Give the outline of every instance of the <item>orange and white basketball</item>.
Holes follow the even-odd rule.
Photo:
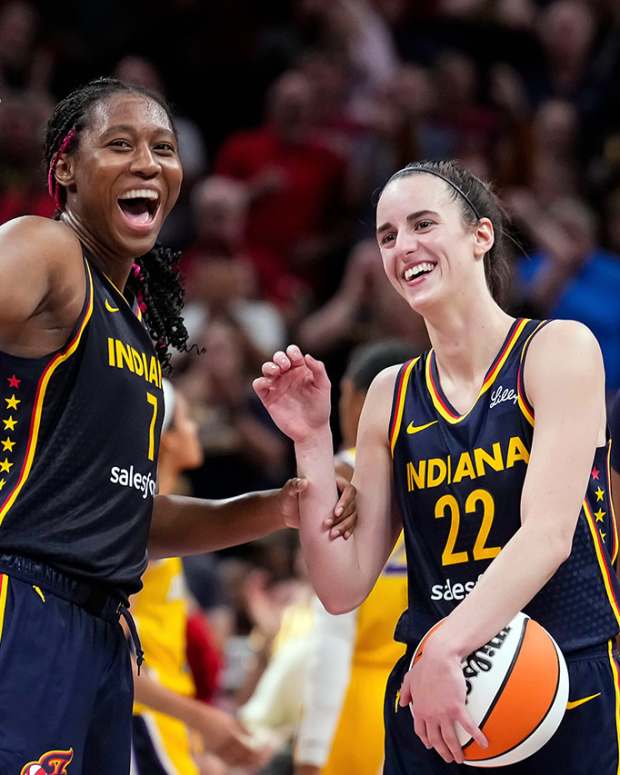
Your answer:
[[[466,764],[481,767],[494,767],[512,764],[527,758],[541,748],[557,730],[566,709],[569,687],[567,667],[562,653],[549,633],[540,624],[520,612],[508,625],[486,644],[463,660],[462,666],[467,688],[466,708],[489,742],[487,749],[480,747],[460,725],[456,725],[459,741],[462,745]],[[427,632],[414,653],[411,665],[421,658],[426,639],[441,623],[441,621]]]

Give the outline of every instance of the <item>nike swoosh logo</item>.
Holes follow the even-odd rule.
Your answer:
[[[566,710],[570,710],[576,708],[594,699],[595,699],[601,695],[600,691],[599,693],[577,700],[567,702]]]
[[[410,422],[406,430],[408,434],[415,434],[424,430],[430,427],[438,422],[438,420],[436,420],[419,426],[415,426],[413,422]]]
[[[112,313],[114,312],[118,312],[120,308],[114,307],[112,307],[110,303],[106,297],[104,304],[106,309],[106,310]]]

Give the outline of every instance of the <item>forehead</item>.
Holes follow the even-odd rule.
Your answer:
[[[446,212],[449,207],[456,207],[450,196],[451,190],[446,182],[432,175],[420,172],[416,172],[397,179],[389,183],[383,191],[377,205],[377,223],[392,222],[401,218],[406,218],[410,213],[431,210],[439,213]]]
[[[110,127],[117,125],[124,125],[135,126],[136,130],[148,129],[174,131],[171,122],[165,110],[159,103],[145,95],[124,92],[114,94],[96,103],[91,109],[88,122],[90,130],[96,133],[103,133]]]

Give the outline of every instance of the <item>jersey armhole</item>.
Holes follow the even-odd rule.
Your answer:
[[[538,323],[534,329],[528,336],[522,348],[517,375],[517,385],[518,403],[520,410],[532,427],[534,427],[535,421],[535,413],[532,405],[528,398],[525,383],[524,372],[526,355],[533,337],[546,325],[551,321],[543,320]]]
[[[404,409],[408,384],[412,369],[420,358],[420,355],[404,363],[398,373],[395,383],[388,433],[388,445],[393,458],[394,450],[399,433]]]

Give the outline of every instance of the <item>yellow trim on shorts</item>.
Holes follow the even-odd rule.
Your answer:
[[[618,667],[614,658],[613,651],[613,640],[608,641],[608,652],[610,664],[614,681],[615,705],[615,718],[616,724],[617,746],[618,750],[617,755],[617,767],[616,774],[620,775],[620,697],[619,682]]]
[[[7,598],[9,582],[9,576],[5,574],[0,574],[0,642],[1,640],[3,631]]]

